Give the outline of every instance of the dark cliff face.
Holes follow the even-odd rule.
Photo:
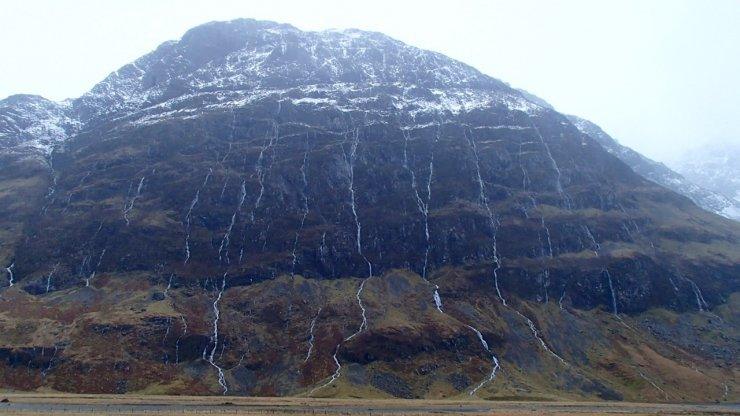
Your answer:
[[[266,395],[386,395],[400,397],[449,397],[454,395],[625,398],[635,400],[688,400],[727,399],[735,379],[726,367],[737,353],[735,305],[740,263],[738,224],[699,210],[691,201],[642,178],[556,111],[465,65],[377,34],[357,31],[305,32],[276,23],[241,20],[203,25],[113,73],[89,93],[63,107],[64,132],[50,149],[3,135],[2,155],[12,162],[0,168],[0,198],[7,216],[0,220],[0,259],[14,285],[0,290],[0,312],[5,333],[0,366],[4,386],[25,389],[46,387],[79,392],[132,391]],[[17,155],[41,154],[30,162]]]

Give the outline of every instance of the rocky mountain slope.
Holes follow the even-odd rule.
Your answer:
[[[675,163],[675,169],[683,175],[701,186],[727,196],[735,202],[734,206],[726,211],[738,218],[740,217],[740,144],[727,143],[721,144],[705,145],[686,154]]]
[[[582,132],[590,136],[599,143],[610,153],[616,156],[643,177],[687,197],[699,206],[707,210],[732,219],[740,220],[740,200],[725,196],[734,194],[722,191],[732,188],[725,185],[711,186],[712,180],[702,179],[702,172],[713,172],[717,175],[732,177],[733,173],[732,165],[728,163],[721,164],[711,169],[703,169],[698,165],[705,161],[710,164],[711,157],[695,155],[692,159],[694,164],[686,163],[686,176],[680,174],[661,163],[649,159],[630,148],[622,145],[603,131],[600,127],[589,121],[576,116],[568,115],[569,120]],[[738,188],[740,191],[740,180],[738,180]],[[714,158],[715,164],[720,160]],[[740,174],[737,168],[734,173]],[[740,165],[740,159],[736,160]]]
[[[356,31],[303,32],[288,25],[250,20],[208,23],[119,69],[82,97],[60,104],[29,96],[10,97],[0,104],[0,260],[8,279],[0,291],[0,383],[4,389],[86,392],[397,397],[553,398],[670,401],[737,400],[738,288],[740,269],[740,225],[696,207],[690,200],[639,176],[563,115],[467,65],[375,33]]]

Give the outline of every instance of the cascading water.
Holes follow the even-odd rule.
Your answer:
[[[123,217],[127,226],[131,224],[130,223],[129,214],[134,207],[136,201],[140,198],[142,189],[144,185],[145,177],[146,176],[142,176],[139,182],[135,192],[134,196],[130,198],[128,202],[124,204],[123,213]]]

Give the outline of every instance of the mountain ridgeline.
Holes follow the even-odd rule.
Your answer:
[[[654,401],[737,400],[738,290],[740,271],[740,224],[701,209],[689,199],[640,176],[573,120],[521,91],[450,58],[407,45],[381,34],[355,30],[307,32],[282,24],[244,19],[202,25],[114,72],[81,98],[58,103],[35,96],[12,96],[0,102],[0,264],[8,277],[0,289],[0,388],[23,390],[48,389],[74,392],[395,397],[561,398]]]
[[[727,216],[740,220],[740,143],[729,141],[725,143],[708,143],[683,155],[673,164],[676,170],[690,180],[708,189],[726,196],[734,204],[725,209]]]
[[[571,122],[583,132],[598,142],[609,152],[624,162],[640,175],[656,183],[687,197],[704,209],[735,220],[740,220],[740,204],[736,198],[732,198],[735,192],[721,192],[720,189],[730,191],[732,187],[711,187],[717,190],[698,185],[697,176],[693,181],[674,171],[663,164],[649,159],[628,147],[621,145],[595,124],[576,116],[568,116]],[[724,170],[729,172],[729,176],[733,175],[730,167],[716,167],[709,172],[719,173]],[[703,157],[695,157],[694,160],[701,160]]]

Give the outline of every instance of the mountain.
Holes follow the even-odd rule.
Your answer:
[[[727,158],[712,158],[707,155],[697,157],[693,156],[690,162],[684,163],[684,175],[680,174],[661,163],[649,159],[630,148],[622,145],[603,131],[600,127],[589,121],[573,115],[568,115],[569,120],[582,132],[588,135],[598,142],[609,152],[621,160],[643,177],[687,197],[699,206],[711,212],[736,220],[740,220],[740,198],[733,199],[725,196],[735,194],[727,191],[733,189],[731,183],[740,173],[734,166],[740,166],[740,151],[736,151],[735,164],[729,163]],[[725,173],[725,178],[716,178],[718,183],[714,184],[704,172]],[[740,193],[740,180],[735,179],[735,189]],[[704,163],[713,168],[703,169]]]
[[[727,143],[721,144],[705,145],[686,154],[675,163],[675,169],[690,180],[706,188],[723,195],[727,195],[734,205],[726,209],[727,215],[736,218],[740,218],[740,144]]]
[[[669,401],[738,400],[737,383],[740,224],[698,208],[691,200],[642,177],[557,111],[462,63],[375,33],[355,30],[307,32],[279,23],[243,19],[202,25],[114,72],[82,97],[57,104],[34,96],[14,96],[2,101],[0,148],[0,262],[9,278],[0,290],[0,384],[4,389],[168,394],[308,395],[322,397],[452,397]]]
[[[14,95],[0,101],[0,132],[2,155],[13,154],[45,159],[55,147],[62,145],[66,139],[78,129],[81,123],[70,113],[69,102],[59,103],[51,101],[39,96],[29,95]]]

